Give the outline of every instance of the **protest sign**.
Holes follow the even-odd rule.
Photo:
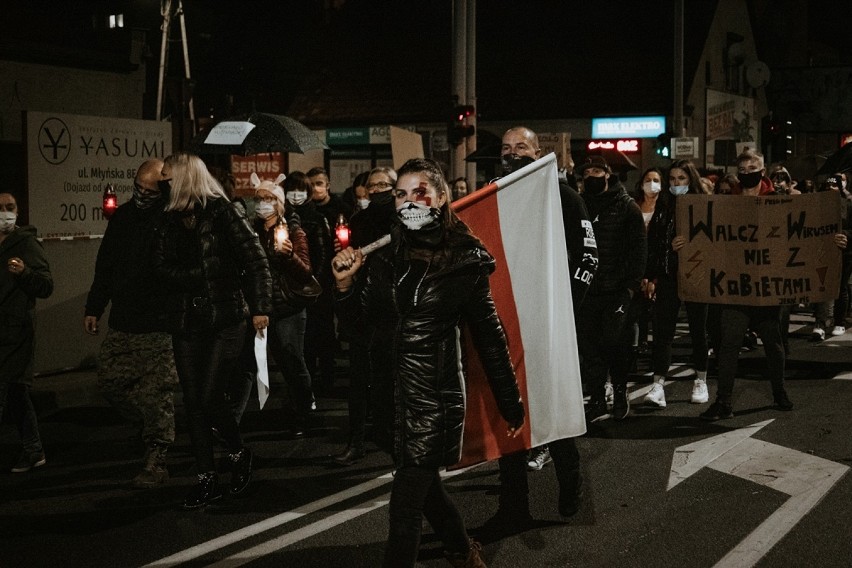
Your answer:
[[[679,252],[679,293],[682,300],[697,302],[751,305],[777,305],[819,302],[837,298],[840,284],[841,252],[834,243],[834,235],[841,231],[840,198],[836,191],[812,194],[753,197],[718,195],[691,195],[677,198],[677,234],[686,238],[687,243]]]

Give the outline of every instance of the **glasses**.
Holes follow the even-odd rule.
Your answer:
[[[366,185],[366,188],[368,191],[373,190],[386,190],[392,188],[394,184],[387,182],[377,182]]]

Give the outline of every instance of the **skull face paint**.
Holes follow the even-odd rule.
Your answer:
[[[439,209],[447,199],[443,192],[440,196],[435,188],[430,185],[424,174],[417,173],[402,176],[397,182],[397,186],[394,192],[397,213],[404,225],[410,230],[418,230],[429,224],[440,217]]]

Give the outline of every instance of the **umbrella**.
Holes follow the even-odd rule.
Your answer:
[[[789,171],[792,178],[798,180],[815,178],[819,169],[825,162],[827,158],[819,154],[807,154],[809,155],[796,156],[783,163],[784,167]]]
[[[304,153],[310,150],[328,148],[314,132],[301,123],[286,116],[255,112],[247,116],[230,119],[217,123],[209,132],[200,134],[190,144],[190,151],[200,154],[239,154],[248,155],[273,152],[287,152]]]
[[[825,174],[840,173],[852,170],[852,142],[847,143],[838,150],[828,157],[824,164],[817,171],[818,174]]]

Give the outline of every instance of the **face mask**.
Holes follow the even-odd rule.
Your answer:
[[[161,192],[141,192],[138,188],[134,186],[133,193],[133,201],[136,207],[140,209],[148,209],[162,197]]]
[[[682,186],[670,186],[669,188],[671,195],[679,196],[687,194],[689,190],[689,185],[684,185]]]
[[[369,201],[377,206],[385,206],[391,204],[393,201],[393,193],[390,189],[386,191],[373,193],[369,194]]]
[[[750,189],[755,187],[759,185],[761,180],[763,176],[761,171],[755,171],[757,172],[742,173],[738,173],[738,178],[741,184],[744,189]]]
[[[2,211],[0,214],[0,233],[7,234],[14,230],[17,218],[17,214],[13,212],[6,211]]]
[[[361,198],[363,199],[358,199],[356,200],[358,207],[362,210],[366,209],[370,204],[371,203],[370,199],[366,198]]]
[[[661,185],[660,182],[654,181],[648,181],[643,184],[643,192],[649,195],[654,195],[660,193],[661,189]]]
[[[289,203],[293,205],[298,206],[304,204],[307,200],[308,196],[307,192],[303,191],[294,191],[286,193],[286,198]]]
[[[606,188],[607,182],[606,177],[603,176],[599,177],[591,176],[591,175],[583,179],[583,191],[588,193],[591,195],[597,195],[603,193]]]
[[[262,219],[266,219],[275,214],[275,208],[273,204],[269,202],[262,201],[258,202],[255,208],[255,213],[258,218]]]
[[[407,229],[416,231],[421,229],[439,218],[440,214],[439,210],[432,208],[420,203],[410,202],[407,201],[396,210],[402,222]]]
[[[503,175],[507,175],[522,168],[527,165],[532,163],[536,160],[528,156],[520,156],[516,154],[506,154],[501,156],[501,162]]]

